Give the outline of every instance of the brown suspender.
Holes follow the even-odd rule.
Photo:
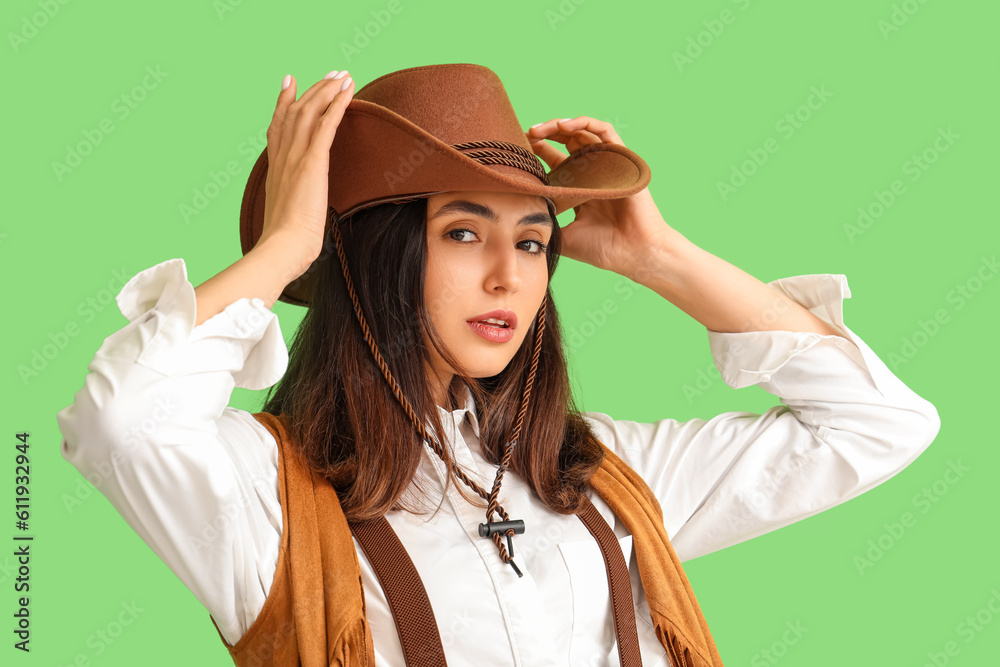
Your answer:
[[[396,625],[406,665],[410,667],[438,667],[447,665],[434,614],[422,582],[411,559],[385,517],[364,522],[350,523],[350,527],[372,565],[385,594]],[[584,508],[577,514],[598,542],[606,564],[620,663],[622,667],[642,666],[629,573],[613,530],[590,500],[585,497]]]
[[[358,540],[372,565],[382,587],[395,622],[406,665],[411,666],[445,666],[446,661],[434,614],[425,590],[416,568],[392,527],[384,516],[372,520],[349,524],[353,533]]]
[[[632,667],[642,665],[636,626],[635,610],[629,573],[622,551],[611,527],[590,500],[585,497],[584,509],[578,515],[598,542],[604,558],[607,572],[620,662],[621,667]]]

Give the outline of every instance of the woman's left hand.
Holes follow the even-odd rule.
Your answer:
[[[649,250],[658,244],[669,243],[670,235],[677,233],[664,221],[647,188],[633,195],[618,199],[593,199],[573,208],[576,214],[573,222],[561,228],[562,238],[562,255],[624,275],[634,274],[637,268],[636,264],[643,261]],[[567,120],[553,119],[530,129],[526,133],[534,151],[552,170],[568,157],[546,141],[546,139],[563,143],[571,153],[589,144],[602,142],[624,144],[610,123],[585,116]]]

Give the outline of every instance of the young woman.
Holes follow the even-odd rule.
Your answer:
[[[474,80],[477,100],[496,75],[477,65],[404,69],[370,83],[372,103],[351,105],[355,85],[346,73],[333,72],[296,99],[296,82],[287,76],[268,133],[264,206],[244,202],[244,216],[255,209],[264,222],[244,238],[244,258],[194,289],[182,259],[171,259],[137,274],[123,289],[117,302],[130,323],[104,342],[74,403],[58,413],[63,456],[96,483],[129,524],[203,603],[237,664],[312,664],[349,664],[405,664],[400,636],[381,578],[359,541],[345,529],[384,516],[420,576],[446,658],[452,664],[559,665],[639,664],[721,665],[714,643],[703,622],[693,595],[685,607],[683,571],[669,566],[780,528],[853,498],[900,472],[932,442],[940,425],[935,407],[908,389],[843,321],[842,300],[850,295],[844,275],[816,274],[762,282],[695,245],[664,221],[642,181],[626,196],[613,197],[616,163],[596,159],[599,149],[630,157],[612,125],[589,117],[548,120],[498,145],[516,156],[526,143],[550,169],[547,175],[519,159],[458,158],[464,139],[430,142],[432,121],[420,125],[442,166],[424,170],[437,186],[395,190],[396,201],[333,207],[346,213],[327,218],[327,207],[361,188],[391,188],[361,174],[368,163],[336,164],[337,146],[361,148],[366,132],[361,123],[424,94],[430,120],[450,114],[435,139],[458,127],[481,131],[481,113],[470,113],[419,77],[432,74],[456,89]],[[635,422],[574,408],[549,282],[562,255],[620,274],[653,290],[706,326],[713,357],[727,385],[759,385],[782,400],[763,414],[728,412],[708,420]],[[611,562],[578,512],[591,503],[611,529],[626,564],[639,650],[625,658],[609,585]],[[652,495],[665,543],[653,549],[647,533],[600,479],[619,460]],[[364,602],[353,642],[332,631],[343,582],[360,581]],[[271,307],[280,298],[303,304],[309,305],[289,352]],[[591,192],[551,184],[574,159],[590,154]],[[233,387],[271,389],[261,414],[227,406]],[[408,155],[407,140],[388,148],[402,121],[391,119],[362,154]],[[504,518],[524,526],[481,538],[478,527]],[[303,554],[313,547],[327,551],[303,580]],[[332,534],[345,535],[350,554],[329,558]],[[572,205],[575,221],[561,229],[553,216]],[[663,590],[680,591],[676,609],[663,610]],[[622,383],[644,379],[623,368]],[[496,187],[467,187],[488,176]],[[470,174],[443,176],[451,164]],[[565,144],[569,158],[547,141]]]

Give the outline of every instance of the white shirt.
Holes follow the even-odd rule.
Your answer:
[[[234,645],[257,618],[272,583],[283,526],[277,483],[277,445],[269,432],[246,411],[227,406],[235,386],[259,391],[277,382],[287,369],[288,355],[277,317],[260,299],[241,298],[196,327],[196,299],[182,258],[162,262],[133,276],[116,298],[128,324],[103,341],[72,404],[57,413],[64,456],[105,495],[120,514],[209,611],[229,643]],[[681,562],[760,536],[853,498],[899,473],[932,442],[941,425],[935,407],[906,387],[842,320],[843,299],[851,297],[845,275],[817,274],[785,278],[769,283],[849,337],[782,331],[708,332],[711,354],[725,382],[736,389],[756,383],[782,401],[762,414],[729,411],[707,420],[633,422],[596,412],[583,413],[599,438],[647,482],[662,506],[666,531]],[[452,664],[529,665],[604,665],[618,662],[605,566],[598,545],[577,516],[556,514],[544,507],[516,474],[506,472],[499,499],[511,517],[525,520],[526,532],[514,537],[515,558],[524,578],[500,560],[492,540],[477,535],[486,513],[463,500],[452,485],[440,510],[431,520],[402,511],[386,515],[418,570],[435,613],[447,659]],[[449,412],[440,407],[446,442],[465,471],[485,489],[491,488],[496,468],[480,456],[479,425],[468,389],[464,408]],[[664,650],[655,638],[628,531],[595,492],[589,497],[615,531],[631,573],[639,639],[644,665],[670,665]],[[356,542],[377,661],[385,665],[404,665],[394,623],[371,565]],[[424,504],[435,508],[444,480],[444,462],[426,445],[420,470],[424,487],[438,495]]]

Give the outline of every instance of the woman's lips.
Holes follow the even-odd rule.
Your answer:
[[[488,319],[495,319],[504,321],[509,329],[515,329],[517,325],[517,316],[514,311],[507,309],[494,309],[494,310],[478,315],[467,320],[469,322],[482,322]]]
[[[513,337],[513,332],[517,324],[517,315],[510,309],[496,309],[468,319],[467,323],[476,334],[492,342],[502,343],[510,341]],[[502,320],[506,326],[484,322],[488,319]]]
[[[496,325],[485,324],[477,321],[466,322],[472,330],[480,336],[492,342],[501,343],[509,342],[514,337],[513,328],[503,328]]]

